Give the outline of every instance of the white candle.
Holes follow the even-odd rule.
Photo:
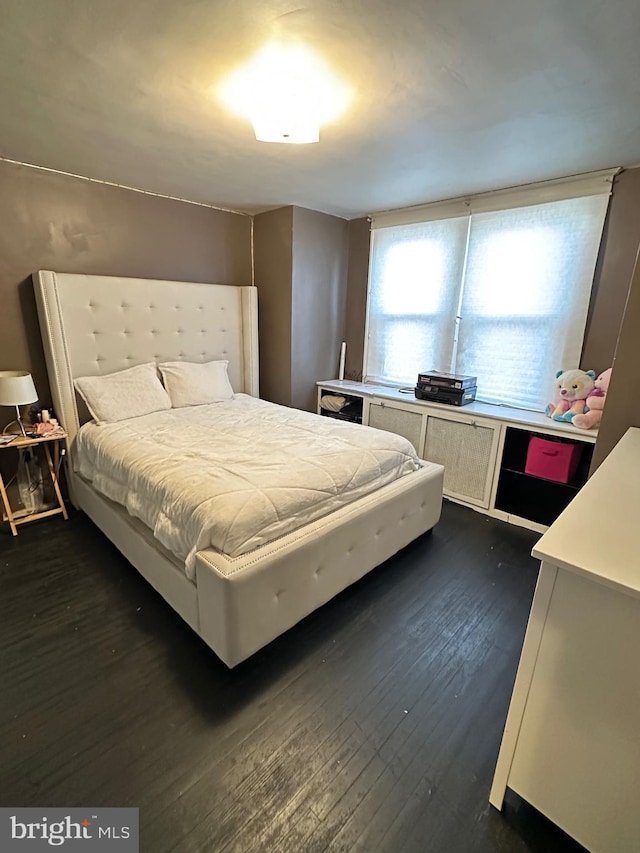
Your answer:
[[[346,350],[346,342],[343,341],[341,345],[340,358],[339,370],[339,374],[338,379],[343,381],[344,377],[345,366]]]

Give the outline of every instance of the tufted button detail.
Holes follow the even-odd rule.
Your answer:
[[[201,354],[202,357],[205,357],[206,356],[206,352],[204,351],[202,351]]]
[[[185,333],[183,329],[178,329],[176,333],[179,334],[183,334]]]
[[[124,358],[129,361],[133,360],[134,357],[130,355],[128,355]]]
[[[382,531],[379,529],[378,529],[375,534],[375,537],[378,539]]]
[[[185,357],[185,353],[184,352],[180,352],[178,355],[179,358],[183,358]]]
[[[103,356],[97,355],[95,360],[97,364],[105,360]]]
[[[150,333],[151,335],[155,335],[154,336],[159,334],[158,330],[152,329]]]
[[[353,550],[353,546],[350,546],[347,550],[347,552],[346,552],[348,556],[352,554]]]
[[[149,306],[149,310],[155,310],[156,306],[152,304],[150,305]]]
[[[200,311],[204,310],[204,306],[200,305],[199,308],[199,310],[202,310]]]

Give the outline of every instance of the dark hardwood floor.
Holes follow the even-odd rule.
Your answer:
[[[141,850],[150,853],[205,851],[281,851],[285,853],[355,851],[442,853],[498,851],[577,851],[582,849],[515,795],[510,795],[503,815],[488,806],[488,795],[537,574],[537,563],[528,555],[537,535],[448,503],[433,534],[420,539],[239,667],[230,672],[82,514],[23,527],[17,540],[0,531],[0,656],[2,664],[0,806],[135,806],[140,808]]]

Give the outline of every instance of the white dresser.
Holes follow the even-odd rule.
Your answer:
[[[501,810],[506,788],[511,788],[593,853],[629,853],[640,848],[640,428],[630,429],[579,493],[539,541],[533,552],[542,562],[489,801]]]

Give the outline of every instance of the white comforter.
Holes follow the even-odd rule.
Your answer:
[[[234,400],[210,405],[168,410],[100,427],[90,423],[81,428],[76,446],[76,471],[107,497],[125,506],[130,514],[142,520],[166,548],[185,561],[186,573],[193,579],[196,552],[210,547],[235,557],[284,535],[359,498],[420,467],[411,443],[397,435],[271,404],[245,395],[237,395]]]

